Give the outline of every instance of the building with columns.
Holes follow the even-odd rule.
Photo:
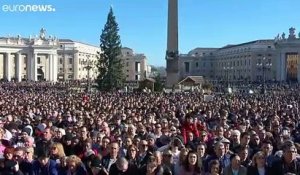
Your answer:
[[[143,80],[149,76],[151,72],[151,65],[150,67],[147,63],[147,58],[144,54],[140,54],[134,53],[134,52],[131,48],[125,47],[124,46],[121,50],[122,54],[121,58],[123,62],[123,71],[126,76],[126,81],[128,82],[139,81]]]
[[[36,81],[43,80],[56,82],[57,81],[88,79],[89,76],[92,80],[97,77],[97,70],[95,64],[101,48],[67,39],[58,39],[55,37],[50,36],[46,37],[46,30],[41,28],[40,34],[34,37],[24,38],[20,36],[14,37],[0,37],[0,79],[11,81],[12,80],[18,81],[27,80]],[[88,71],[87,67],[91,67],[92,68]]]
[[[50,36],[46,37],[46,30],[41,28],[39,36],[24,38],[20,36],[14,37],[0,37],[0,79],[11,81],[11,80],[20,81],[25,80],[38,81],[43,80],[55,82],[58,81],[79,80],[86,79],[97,79],[98,71],[96,65],[100,50],[100,47],[67,39],[58,39],[55,37]],[[132,81],[136,82],[144,79],[150,75],[151,68],[147,63],[147,57],[143,54],[137,54],[131,49],[127,47],[123,47],[121,50],[121,57],[124,65],[123,69],[127,81]]]
[[[239,44],[225,46],[221,48],[195,48],[188,53],[179,55],[179,80],[181,80],[188,76],[198,75],[203,76],[208,80],[222,82],[222,81],[237,82],[253,82],[276,81],[295,81],[300,82],[300,63],[299,59],[300,51],[300,37],[295,36],[295,28],[289,28],[289,34],[286,38],[285,33],[279,35],[274,39],[257,40]]]
[[[1,78],[10,81],[14,79],[17,81],[21,81],[22,79],[26,79],[36,81],[39,79],[46,79],[50,81],[57,81],[57,67],[52,65],[57,64],[57,54],[58,42],[57,38],[53,37],[46,38],[44,29],[42,29],[39,36],[37,36],[34,38],[21,38],[21,36],[13,37],[0,37],[0,65],[2,69],[0,73]]]
[[[98,52],[100,52],[100,47],[98,47],[91,45],[79,42],[74,41],[69,39],[60,39],[59,42],[59,46],[57,50],[58,58],[58,78],[60,81],[71,80],[92,79],[96,79],[97,77],[98,71],[96,65],[98,56],[99,56]],[[90,69],[88,68],[90,65]]]

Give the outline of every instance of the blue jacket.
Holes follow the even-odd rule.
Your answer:
[[[34,174],[35,175],[58,175],[58,166],[56,162],[56,161],[49,159],[49,160],[46,166],[42,166],[39,161],[35,161],[33,166]]]

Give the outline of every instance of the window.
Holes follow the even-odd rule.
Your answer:
[[[73,76],[72,75],[68,75],[68,77],[70,80]]]
[[[188,62],[186,62],[184,63],[185,67],[185,72],[188,73],[190,72],[190,63]]]
[[[40,64],[41,62],[40,57],[37,57],[37,64]]]
[[[140,80],[140,75],[135,75],[135,80],[138,80],[136,81]]]
[[[198,66],[198,62],[196,62],[196,68],[198,68],[199,64]]]
[[[63,60],[64,59],[60,58],[60,64],[63,64]]]
[[[129,66],[129,62],[126,62],[126,66],[128,67]]]
[[[63,68],[58,69],[62,72],[63,70]]]
[[[135,62],[135,70],[136,72],[140,72],[141,70],[140,66],[140,62]]]
[[[69,71],[72,71],[74,69],[70,68],[69,67]]]
[[[268,48],[271,48],[271,46],[268,46]]]
[[[71,58],[69,58],[69,64],[73,64],[73,59]]]

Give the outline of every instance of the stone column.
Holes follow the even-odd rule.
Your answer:
[[[50,67],[49,63],[50,55],[48,55],[50,54],[46,55],[46,58],[44,72],[44,79],[47,81],[49,81],[50,77],[49,79],[50,75],[49,70],[50,72],[49,67]]]
[[[280,58],[281,62],[280,63],[280,72],[281,72],[280,76],[280,80],[282,81],[286,81],[287,76],[287,72],[286,59],[286,54],[284,51],[282,54],[281,52]]]
[[[34,53],[32,58],[31,61],[31,80],[35,81],[39,80],[37,78],[37,58],[38,56],[37,55],[39,54],[35,53]]]
[[[48,56],[49,64],[49,68],[48,66],[49,70],[48,73],[49,71],[49,79],[47,80],[52,81],[53,81],[53,56],[54,55],[50,54]]]
[[[68,59],[70,58],[66,57],[65,50],[64,52],[63,55],[64,53],[63,58],[63,66],[64,78],[65,82],[68,78],[68,70],[69,72],[68,67]]]
[[[79,78],[79,53],[77,52],[75,53],[74,54],[73,69],[73,76],[74,74],[73,78],[74,80],[78,80]]]
[[[58,68],[58,58],[57,54],[53,54],[52,56],[53,60],[53,66],[51,67],[53,67],[52,71],[53,69],[53,75],[52,73],[53,77],[52,77],[54,82],[57,82]]]
[[[4,78],[9,81],[11,81],[11,56],[10,58],[11,53],[6,53],[5,56],[5,74]]]
[[[22,67],[23,59],[21,53],[16,53],[16,78],[18,82],[21,82],[22,80],[22,71],[23,65]]]
[[[27,80],[31,80],[31,66],[32,68],[31,63],[31,58],[32,60],[31,54],[27,53],[26,56],[26,70]]]

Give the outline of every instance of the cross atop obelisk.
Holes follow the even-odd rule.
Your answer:
[[[168,19],[167,40],[167,46],[166,57],[167,67],[166,65],[167,75],[166,86],[169,88],[174,87],[172,86],[177,85],[179,78],[179,73],[178,46],[178,0],[168,0]]]

